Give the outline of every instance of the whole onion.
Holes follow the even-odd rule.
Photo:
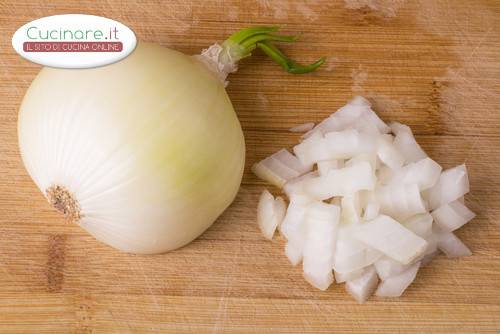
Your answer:
[[[241,182],[245,157],[245,144],[241,127],[225,89],[225,79],[228,73],[235,72],[237,60],[249,55],[254,48],[260,48],[291,73],[304,73],[314,70],[324,59],[308,66],[300,66],[284,56],[270,41],[276,40],[288,42],[295,41],[294,37],[271,34],[277,27],[260,27],[241,30],[233,35],[221,45],[215,44],[198,56],[190,56],[152,43],[140,43],[130,56],[117,63],[102,67],[87,69],[67,69],[43,68],[28,89],[21,106],[18,126],[20,150],[26,168],[36,184],[54,207],[102,242],[123,251],[137,253],[160,253],[180,247],[190,242],[208,228],[233,200]]]

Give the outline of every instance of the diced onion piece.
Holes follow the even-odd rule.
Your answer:
[[[407,132],[412,133],[412,131],[410,127],[404,124],[397,122],[391,122],[389,123],[390,131],[395,135],[396,135],[402,132]]]
[[[307,166],[320,161],[327,160],[348,159],[360,154],[373,152],[376,148],[371,136],[353,129],[349,129],[343,131],[326,133],[323,137],[322,133],[316,132],[293,148],[294,152],[303,164]]]
[[[302,261],[303,255],[304,240],[304,236],[297,233],[291,234],[285,247],[285,254],[293,266],[298,265]]]
[[[372,264],[382,256],[382,253],[370,247],[366,244],[355,239],[353,234],[360,225],[340,224],[339,227],[334,257],[333,269],[337,272],[342,273],[346,273],[361,269]]]
[[[448,258],[454,258],[468,256],[472,255],[472,253],[468,247],[452,232],[446,233],[439,233],[438,242],[438,248],[445,253]]]
[[[459,228],[464,225],[475,217],[475,214],[463,204],[459,200],[443,205],[438,208],[431,213],[434,220],[441,231],[446,232],[451,232]]]
[[[285,217],[280,225],[280,232],[285,238],[290,239],[290,233],[300,233],[301,226],[304,222],[306,213],[309,206],[313,201],[309,197],[298,194],[294,194],[290,196],[290,202],[286,211]]]
[[[381,215],[373,220],[362,224],[354,233],[355,238],[373,248],[378,250],[393,259],[403,264],[409,264],[420,256],[424,254],[428,243],[423,239],[404,227],[399,223],[390,217],[385,215]]]
[[[389,185],[378,188],[375,193],[377,201],[379,202],[381,207],[380,211],[385,214],[389,215],[398,219],[403,220],[414,215],[427,212],[427,210],[421,197],[418,186],[415,184],[391,184]]]
[[[385,280],[389,278],[400,274],[408,269],[412,264],[408,264],[404,265],[399,262],[387,257],[383,257],[374,263],[374,266],[380,279]]]
[[[321,132],[314,132],[311,136],[307,138],[297,145],[292,148],[295,154],[300,160],[304,165],[314,164],[314,163],[325,160],[331,160],[336,158],[332,158],[328,148],[327,142]]]
[[[291,132],[299,132],[299,133],[303,132],[307,132],[314,128],[314,124],[313,122],[309,122],[307,123],[301,124],[293,127],[288,130]]]
[[[380,204],[379,204],[376,202],[369,202],[366,206],[364,210],[364,214],[363,219],[366,221],[372,220],[376,218],[379,214],[380,210]]]
[[[337,283],[341,283],[354,280],[360,277],[363,273],[365,269],[361,268],[350,272],[343,273],[336,271],[334,271],[335,282]]]
[[[402,294],[414,280],[415,278],[421,263],[417,262],[411,266],[405,271],[398,275],[390,277],[380,283],[375,293],[376,296],[383,297],[398,297],[402,295]]]
[[[332,169],[336,169],[343,168],[344,164],[343,160],[322,160],[324,161],[319,161],[317,164],[318,172],[320,176],[324,176],[328,174],[328,172]]]
[[[361,214],[361,209],[359,197],[359,193],[357,192],[355,193],[346,195],[341,198],[341,221],[344,223],[359,223]]]
[[[438,252],[438,250],[439,234],[434,232],[434,227],[433,229],[433,233],[432,233],[427,237],[424,239],[427,241],[428,245],[424,254],[424,257],[430,254]]]
[[[347,281],[345,285],[346,291],[354,297],[358,303],[363,303],[373,294],[377,287],[379,280],[376,272],[374,266],[369,266],[371,267],[366,268],[361,276],[353,280]]]
[[[433,210],[445,204],[453,202],[469,192],[469,182],[467,172],[465,165],[461,165],[446,170],[442,172],[437,183],[430,189],[428,194],[430,209]]]
[[[300,176],[296,178],[290,180],[284,184],[283,188],[283,192],[289,197],[296,195],[308,196],[308,193],[305,191],[304,186],[306,183],[306,181],[315,178],[319,176],[318,172],[317,171],[313,171]]]
[[[396,170],[402,167],[405,161],[404,157],[393,144],[393,137],[390,135],[383,135],[378,138],[378,142],[377,155],[380,160],[386,165],[393,170]]]
[[[433,217],[428,213],[424,213],[413,216],[408,219],[404,221],[403,225],[408,229],[414,233],[422,238],[427,239],[432,233],[432,227]]]
[[[385,165],[382,165],[376,172],[377,181],[379,185],[387,185],[391,180],[394,175],[395,170],[393,170],[389,167]]]
[[[286,205],[282,197],[277,197],[276,200],[268,190],[264,190],[261,195],[258,205],[257,214],[257,221],[260,228],[263,234],[267,239],[271,240],[277,227],[282,221],[285,214],[286,209]]]
[[[319,289],[326,290],[333,281],[332,267],[333,266],[336,237],[340,214],[340,209],[334,205],[319,202],[311,205],[308,209],[306,216],[306,237],[304,246],[303,263],[304,277],[310,284]]]
[[[390,180],[391,183],[408,184],[416,183],[421,191],[428,189],[434,186],[437,182],[440,176],[442,169],[442,167],[430,158],[424,158],[424,159],[411,163],[396,171],[394,173]]]
[[[371,136],[353,129],[344,130],[344,131],[325,133],[325,139],[327,143],[330,156],[331,159],[348,159],[364,153],[371,153],[375,151],[375,144]]]
[[[373,126],[381,133],[388,133],[390,129],[378,116],[371,108],[370,104],[364,97],[356,96],[347,104],[338,110],[320,123],[310,131],[303,136],[308,138],[312,133],[317,132],[324,134],[334,131],[341,131],[349,128],[356,127],[365,130],[368,128],[364,125]]]
[[[369,163],[373,170],[375,172],[378,166],[378,159],[376,154],[374,153],[362,153],[350,159],[345,162],[345,167],[349,167],[361,162],[365,161]]]
[[[361,162],[352,166],[330,171],[327,175],[307,180],[304,186],[305,191],[318,200],[324,200],[336,196],[342,196],[354,193],[360,190],[373,190],[375,185],[375,175],[369,163],[367,162]]]
[[[260,178],[280,188],[288,181],[312,170],[312,165],[305,165],[301,163],[299,159],[292,154],[287,149],[283,149],[270,156],[252,166],[252,172]]]
[[[427,155],[416,141],[410,128],[407,126],[400,123],[395,122],[390,124],[391,129],[393,133],[395,133],[394,145],[397,149],[404,157],[406,163],[414,162],[418,161],[427,157]]]

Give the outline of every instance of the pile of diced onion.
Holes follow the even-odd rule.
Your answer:
[[[463,196],[470,190],[465,164],[443,171],[441,166],[428,157],[416,141],[409,126],[398,123],[385,124],[372,109],[368,101],[361,97],[356,98],[314,127],[310,122],[291,131],[306,131],[301,142],[293,148],[293,154],[283,149],[254,165],[252,169],[257,176],[280,188],[288,198],[288,206],[282,197],[275,198],[267,189],[262,193],[258,206],[258,224],[265,237],[271,240],[277,228],[286,240],[285,254],[294,266],[302,262],[304,277],[314,287],[325,291],[333,282],[345,283],[346,290],[361,304],[373,294],[382,297],[399,297],[413,281],[420,267],[426,265],[440,250],[451,258],[471,255],[470,250],[452,233],[476,216],[465,206]]]

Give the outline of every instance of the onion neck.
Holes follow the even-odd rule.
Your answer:
[[[82,217],[81,213],[81,209],[79,204],[74,195],[69,192],[65,187],[58,185],[53,185],[46,189],[46,196],[50,204],[58,211],[63,214],[72,222],[78,222]]]
[[[228,82],[225,80],[229,74],[237,71],[237,62],[243,58],[250,56],[252,51],[259,48],[274,61],[280,65],[286,71],[293,74],[300,74],[312,72],[324,63],[326,57],[322,57],[312,64],[306,65],[302,65],[289,58],[274,45],[274,42],[295,42],[299,36],[290,36],[273,34],[280,28],[276,26],[269,27],[256,27],[243,29],[233,34],[225,41],[221,44],[214,44],[207,49],[203,50],[201,54],[194,56],[204,64],[227,86]]]

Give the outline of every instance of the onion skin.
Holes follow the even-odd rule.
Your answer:
[[[18,127],[20,151],[28,172],[42,192],[53,202],[51,187],[60,186],[77,202],[80,213],[74,221],[99,240],[122,251],[145,254],[161,253],[184,246],[203,233],[230,204],[236,195],[242,178],[245,156],[245,147],[242,129],[221,81],[195,58],[155,44],[139,43],[135,51],[122,61],[104,67],[80,70],[43,68],[31,85],[24,98],[20,111]]]

